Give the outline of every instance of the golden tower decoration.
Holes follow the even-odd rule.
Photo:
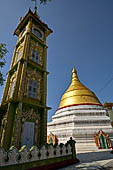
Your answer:
[[[0,111],[0,118],[1,122],[0,133],[0,138],[1,146],[5,148],[6,150],[10,148],[11,145],[15,145],[19,149],[22,145],[26,145],[29,149],[33,145],[40,145],[45,143],[47,139],[47,110],[51,108],[46,106],[47,82],[47,76],[48,72],[46,70],[46,59],[47,53],[46,55],[47,50],[46,39],[47,37],[52,31],[47,25],[40,20],[37,14],[37,7],[35,6],[33,13],[30,9],[24,17],[20,19],[20,21],[17,27],[14,32],[14,35],[18,35],[18,39],[15,47],[11,65],[8,73],[5,87],[2,100]]]

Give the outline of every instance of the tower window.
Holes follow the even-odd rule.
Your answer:
[[[10,93],[10,98],[14,97],[13,96],[15,85],[16,82],[14,80],[12,83],[11,81]]]
[[[37,82],[33,80],[29,80],[29,84],[28,93],[28,97],[35,98],[37,97],[37,89],[38,83]]]
[[[23,36],[26,30],[26,26],[22,31],[20,35],[20,38]]]
[[[33,32],[38,38],[42,39],[42,34],[41,33],[38,29],[34,28],[33,31]]]
[[[32,60],[38,63],[39,63],[39,55],[40,55],[38,51],[36,50],[32,50]]]
[[[17,63],[20,58],[22,54],[22,50],[19,50],[17,54]]]

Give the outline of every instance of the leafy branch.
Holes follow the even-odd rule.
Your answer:
[[[40,3],[46,4],[48,2],[52,0],[40,0]]]
[[[5,56],[7,53],[8,52],[6,48],[6,44],[4,43],[0,43],[0,68],[4,68],[3,67],[6,63]],[[0,69],[0,87],[1,85],[2,87],[4,80],[5,82],[4,77],[2,73]]]

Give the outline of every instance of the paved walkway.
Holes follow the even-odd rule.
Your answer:
[[[107,149],[100,150],[96,149],[91,151],[88,151],[84,150],[78,151],[77,156],[77,157],[80,161],[80,163],[76,164],[60,169],[61,170],[113,170],[113,154],[109,153],[112,151],[110,149],[108,150],[109,149],[105,150]]]

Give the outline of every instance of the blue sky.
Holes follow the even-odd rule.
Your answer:
[[[80,81],[87,87],[93,91],[98,97],[102,104],[105,102],[113,102],[113,80],[112,82],[113,76],[113,0],[54,0],[44,5],[38,5],[38,13],[42,21],[48,24],[48,26],[54,31],[48,38],[47,43],[48,47],[47,60],[47,70],[51,73],[48,75],[47,98],[47,105],[53,108],[48,113],[48,119],[50,122],[52,116],[58,108],[60,101],[62,95],[68,87],[71,82],[71,73],[73,65],[75,65]],[[18,23],[20,17],[25,15],[29,8],[33,9],[34,3],[29,0],[13,0],[7,1],[1,0],[0,5],[0,42],[6,43],[9,52],[6,57],[7,63],[3,70],[4,75],[9,69],[15,44],[16,44],[17,37],[12,35]],[[0,99],[3,92],[4,86],[0,88]],[[106,87],[106,83],[110,81],[111,81],[107,86]]]

